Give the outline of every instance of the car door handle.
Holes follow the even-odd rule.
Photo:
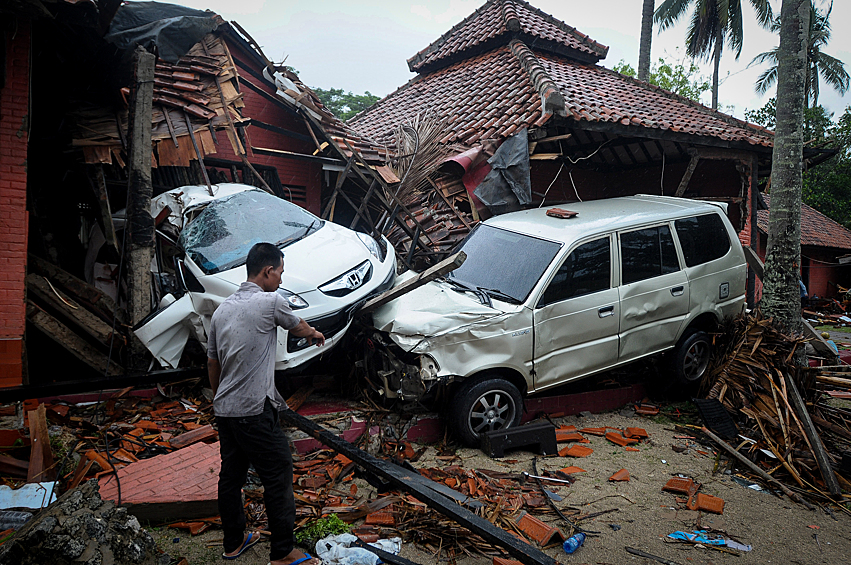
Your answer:
[[[684,292],[684,286],[676,286],[678,287],[673,287],[671,290],[671,294],[674,296],[681,296]]]
[[[603,318],[614,315],[614,307],[615,306],[612,305],[598,309],[598,317]]]

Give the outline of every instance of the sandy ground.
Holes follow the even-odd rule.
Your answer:
[[[543,550],[561,563],[614,564],[654,562],[628,553],[624,547],[631,547],[683,564],[848,563],[851,557],[851,517],[835,508],[832,516],[821,507],[812,512],[786,498],[744,488],[725,473],[713,475],[714,456],[697,453],[705,448],[693,443],[684,453],[675,452],[671,445],[687,446],[671,422],[632,415],[629,410],[590,416],[557,418],[555,423],[583,427],[643,427],[651,437],[638,446],[639,452],[628,452],[600,437],[588,436],[594,453],[586,458],[542,457],[526,451],[511,451],[501,460],[491,459],[476,449],[459,449],[456,463],[468,469],[491,469],[514,473],[532,470],[532,459],[536,456],[539,471],[560,469],[569,465],[576,465],[586,470],[572,486],[550,488],[563,498],[556,506],[579,508],[585,513],[617,509],[613,512],[583,522],[583,527],[600,533],[589,537],[576,553],[567,556],[559,546]],[[193,538],[187,532],[165,528],[151,531],[162,550],[174,557],[183,556],[192,564],[221,563],[220,531],[211,531]],[[685,475],[702,484],[701,492],[721,497],[726,501],[723,516],[690,511],[675,501],[675,495],[660,490],[666,481],[677,474]],[[700,528],[712,528],[753,547],[752,551],[737,556],[666,541],[667,534],[679,530],[691,531]],[[421,565],[438,565],[447,561],[406,543],[401,556]],[[262,543],[241,557],[236,563],[255,564],[268,562],[268,544]],[[430,446],[416,466],[420,468],[443,466]],[[629,471],[631,481],[615,483],[606,480],[622,467]],[[484,565],[492,561],[488,558],[466,558],[458,561],[463,565]],[[564,529],[568,527],[555,517],[544,519]],[[360,489],[372,489],[365,482],[359,481]]]

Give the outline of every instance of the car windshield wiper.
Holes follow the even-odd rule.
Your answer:
[[[454,287],[454,290],[461,292],[470,292],[477,296],[482,304],[485,304],[492,308],[493,306],[490,296],[488,294],[478,287],[473,286],[450,277],[444,277],[444,280]]]
[[[504,301],[513,304],[521,304],[520,300],[498,289],[485,288],[481,287],[477,287],[479,290]]]
[[[279,241],[275,243],[275,246],[281,248],[301,240],[308,236],[310,232],[317,220],[314,219],[301,235],[289,237],[285,239]]]

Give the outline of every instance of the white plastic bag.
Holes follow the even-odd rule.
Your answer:
[[[363,548],[357,547],[350,547],[358,538],[351,534],[328,535],[316,543],[315,548],[316,556],[320,558],[324,563],[334,565],[376,565],[381,562],[377,555]],[[368,544],[389,553],[398,554],[401,548],[401,538],[396,537],[389,539],[380,540]]]

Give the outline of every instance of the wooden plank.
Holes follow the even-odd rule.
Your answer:
[[[793,378],[788,374],[784,374],[791,402],[797,412],[806,435],[813,449],[816,460],[823,477],[826,485],[831,496],[836,497],[841,496],[841,490],[831,465],[826,451],[817,430],[814,425],[811,419],[805,403],[798,390]]]
[[[208,189],[210,196],[214,196],[211,184],[205,165],[202,152],[199,149],[194,133],[192,124],[187,113],[184,108],[183,114],[184,120],[186,124],[189,136],[197,159],[200,165],[203,177]],[[227,113],[227,106],[225,110]]]
[[[89,335],[104,345],[108,346],[112,332],[112,327],[74,301],[71,297],[61,292],[51,285],[50,281],[41,275],[29,274],[26,278],[27,290],[42,302],[65,315],[68,319],[72,320]]]
[[[116,251],[120,252],[117,238],[114,226],[105,177],[102,163],[89,168],[89,179],[99,203],[102,221],[104,229],[104,236],[107,244],[111,246]]]
[[[838,354],[816,330],[812,326],[806,319],[802,318],[802,322],[805,335],[811,338],[811,343],[818,354],[826,358],[830,364],[834,364],[839,363],[839,359]]]
[[[31,452],[27,477],[27,483],[51,481],[55,479],[56,472],[53,467],[54,463],[48,431],[45,405],[40,403],[36,409],[28,412],[28,416],[31,444]]]
[[[801,497],[800,497],[779,481],[760,468],[731,446],[710,431],[705,426],[700,430],[717,444],[733,456],[752,471],[771,484],[776,486],[782,490],[788,497],[794,501],[802,504],[810,510],[816,510],[811,504]]]
[[[33,303],[28,300],[27,305],[27,320],[49,337],[58,343],[76,357],[100,373],[114,376],[122,373],[123,369],[112,360],[109,364],[109,368],[107,373],[107,356],[97,350],[67,327]]]
[[[542,143],[556,141],[560,140],[564,140],[572,137],[572,134],[568,133],[566,134],[556,135],[535,140],[536,143]]]
[[[24,478],[28,476],[29,463],[9,456],[0,456],[0,474]]]
[[[365,314],[370,312],[392,300],[401,296],[427,283],[456,269],[462,265],[467,257],[465,252],[461,251],[449,257],[418,275],[385,292],[378,296],[373,298],[366,302],[359,312],[361,314]]]
[[[675,193],[675,197],[682,197],[686,190],[696,167],[701,157],[695,155],[691,157],[690,161],[677,189]]]
[[[746,260],[748,265],[760,280],[764,280],[764,265],[762,261],[755,251],[750,246],[743,246]]]
[[[47,261],[32,254],[28,254],[28,268],[31,273],[35,272],[49,278],[55,287],[60,288],[68,294],[74,296],[77,301],[81,301],[91,306],[95,314],[110,325],[114,314],[120,323],[128,323],[126,312],[119,310],[112,298],[93,286],[63,270],[59,267]]]
[[[426,176],[426,180],[431,184],[435,191],[447,206],[456,216],[463,224],[469,231],[471,227],[460,212],[451,204],[447,198],[443,193],[437,186],[431,178],[427,177]]]
[[[174,448],[179,449],[195,443],[209,439],[214,438],[218,435],[217,431],[213,429],[211,425],[206,425],[199,428],[187,432],[177,436],[169,440],[169,444]]]

